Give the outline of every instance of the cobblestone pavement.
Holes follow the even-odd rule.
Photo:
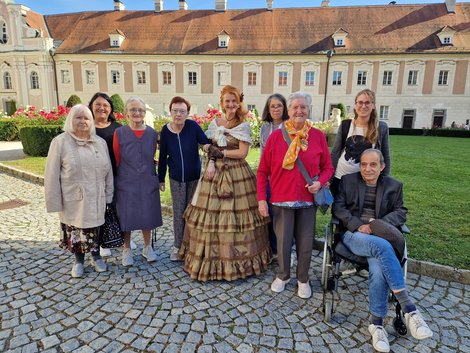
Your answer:
[[[259,352],[373,352],[368,331],[366,280],[358,276],[352,276],[343,280],[333,320],[330,324],[323,323],[321,286],[318,279],[321,271],[321,259],[318,252],[313,253],[310,277],[314,293],[310,300],[297,298],[293,279],[282,294],[273,294],[268,287],[274,276],[275,262],[265,275],[232,282],[217,282],[201,283],[190,280],[182,270],[181,264],[169,262],[172,232],[170,218],[164,218],[164,226],[158,230],[157,262],[149,265],[136,251],[135,266],[127,269],[120,265],[119,250],[113,250],[113,256],[106,259],[110,271],[98,274],[88,265],[83,279],[71,279],[72,256],[58,248],[58,220],[56,214],[46,214],[44,204],[43,187],[0,173],[0,202],[16,199],[28,201],[29,205],[0,211],[0,352]],[[386,324],[393,352],[470,352],[470,286],[409,273],[408,282],[411,295],[418,302],[434,333],[434,338],[419,342],[411,337],[396,337],[391,325],[392,309]],[[140,236],[134,236],[138,246],[142,246]]]

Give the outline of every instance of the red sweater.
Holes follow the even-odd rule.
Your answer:
[[[257,190],[258,200],[266,200],[266,186],[269,178],[271,193],[270,202],[306,201],[311,203],[313,196],[308,191],[305,186],[307,184],[297,164],[295,164],[293,170],[287,170],[282,168],[282,163],[288,147],[280,128],[269,136],[266,146],[263,152],[257,173]],[[319,182],[323,185],[330,180],[334,172],[325,136],[320,130],[313,128],[309,129],[308,144],[308,149],[304,152],[300,149],[299,156],[311,178],[319,175]]]

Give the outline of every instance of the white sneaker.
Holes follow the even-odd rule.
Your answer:
[[[94,267],[96,272],[103,272],[107,271],[107,266],[105,262],[101,259],[102,258],[96,260],[92,260],[92,263]]]
[[[124,248],[122,254],[122,265],[127,267],[128,266],[132,266],[134,263],[132,250],[128,248]]]
[[[307,299],[311,297],[312,293],[311,288],[308,281],[305,283],[298,281],[298,295],[300,298]]]
[[[100,247],[100,256],[103,257],[108,257],[112,255],[111,250],[109,249]]]
[[[182,261],[181,257],[179,255],[179,249],[173,246],[172,249],[172,251],[170,255],[170,260],[173,261]]]
[[[84,265],[81,263],[75,263],[72,268],[71,275],[74,278],[79,278],[83,276],[84,272]]]
[[[130,246],[131,250],[133,250],[137,249],[137,246],[135,242],[131,239],[130,242]]]
[[[148,262],[153,262],[157,260],[157,257],[151,245],[150,245],[143,247],[142,255],[146,258]]]
[[[370,324],[368,328],[369,331],[372,336],[374,349],[379,352],[385,352],[385,353],[390,351],[390,346],[388,340],[388,335],[383,326],[376,325],[372,324]]]
[[[406,326],[407,326],[412,336],[417,339],[420,340],[434,336],[433,333],[422,317],[418,310],[414,311],[409,313],[405,313]]]
[[[279,293],[285,290],[285,286],[290,280],[291,279],[283,280],[282,280],[277,277],[274,280],[271,285],[271,290],[274,292]]]

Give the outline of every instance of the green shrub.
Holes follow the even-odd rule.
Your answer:
[[[113,103],[114,111],[115,112],[124,113],[124,102],[119,94],[113,94],[110,98]]]
[[[23,147],[24,153],[33,156],[37,157],[41,156],[43,157],[47,156],[50,144],[53,138],[63,132],[61,125],[50,125],[46,126],[26,126],[21,128],[19,133],[20,137]]]
[[[161,129],[162,131],[163,126],[170,122],[171,122],[171,118],[159,116],[159,117],[157,116],[154,121],[154,128],[160,135]]]
[[[420,129],[402,128],[389,128],[389,135],[398,135],[421,136],[430,136],[453,137],[461,137],[466,138],[464,137],[470,138],[470,131],[466,130],[458,129],[428,129],[424,128]]]
[[[74,105],[82,103],[81,99],[76,95],[74,94],[72,95],[71,95],[67,101],[66,106],[67,107],[73,107]]]
[[[339,103],[336,107],[336,108],[340,109],[341,113],[341,118],[344,119],[347,117],[347,114],[345,105],[343,103]]]
[[[5,118],[0,118],[0,141],[10,141],[19,140],[19,133],[18,124],[19,122],[17,118],[3,117]]]

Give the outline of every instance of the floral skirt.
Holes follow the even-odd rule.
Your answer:
[[[61,235],[60,247],[68,250],[73,253],[79,253],[98,252],[100,243],[100,227],[86,228],[83,229],[61,223]]]
[[[183,242],[179,252],[184,262],[183,268],[192,278],[200,281],[215,280],[224,280],[231,281],[253,275],[258,275],[266,271],[272,255],[269,243],[267,225],[269,218],[262,217],[258,210],[258,203],[256,195],[256,179],[246,160],[236,160],[228,159],[228,168],[226,172],[230,173],[230,184],[231,197],[220,197],[219,183],[222,173],[218,172],[212,181],[203,178],[199,181],[198,188],[192,202],[187,208],[184,215],[186,223]],[[217,160],[217,168],[220,172],[222,160]]]

